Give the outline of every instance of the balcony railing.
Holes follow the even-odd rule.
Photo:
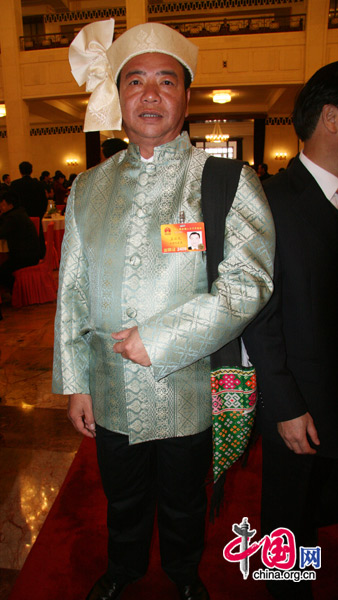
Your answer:
[[[305,14],[274,18],[273,16],[263,17],[201,21],[197,21],[186,23],[172,23],[167,22],[168,25],[187,37],[198,37],[224,35],[235,35],[263,33],[288,32],[293,31],[305,31]]]
[[[148,12],[151,14],[163,14],[189,12],[195,11],[204,12],[212,10],[244,9],[272,9],[288,7],[296,4],[301,5],[305,0],[185,0],[181,1],[159,0],[148,0]]]
[[[78,28],[66,33],[51,33],[40,35],[20,36],[20,50],[38,50],[65,47],[69,46],[81,28]],[[125,31],[125,27],[121,26],[115,26],[114,39],[115,39]]]

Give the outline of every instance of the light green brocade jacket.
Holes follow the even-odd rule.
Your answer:
[[[271,214],[256,174],[248,167],[243,167],[235,199],[226,222],[224,260],[219,267],[219,278],[214,282],[211,294],[207,293],[206,257],[204,251],[162,254],[160,225],[179,222],[179,212],[184,211],[186,223],[201,222],[201,175],[208,155],[202,150],[192,147],[186,133],[171,142],[156,148],[152,162],[141,162],[138,146],[130,144],[128,149],[79,176],[73,186],[68,202],[62,254],[55,335],[53,391],[60,394],[91,393],[96,423],[108,429],[129,435],[130,443],[195,434],[211,425],[210,354],[237,336],[267,301],[272,291],[274,232]],[[152,363],[151,367],[139,366],[113,352],[114,341],[110,334],[136,325]]]

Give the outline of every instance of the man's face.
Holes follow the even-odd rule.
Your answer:
[[[142,156],[146,158],[152,157],[154,147],[164,144],[174,139],[180,133],[184,120],[188,113],[187,107],[190,96],[190,90],[184,90],[184,73],[182,65],[175,59],[170,56],[159,53],[146,53],[131,59],[122,69],[120,80],[120,100],[124,127],[130,141],[138,145]]]
[[[198,246],[200,242],[200,238],[199,234],[195,233],[191,233],[189,237],[190,243],[192,247],[198,247]]]
[[[14,206],[7,204],[7,203],[4,198],[0,203],[0,214],[2,214],[8,212]]]

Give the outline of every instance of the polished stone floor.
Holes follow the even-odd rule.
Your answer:
[[[0,527],[0,600],[6,600],[58,492],[82,439],[75,431],[67,418],[66,412],[67,398],[63,396],[53,395],[51,391],[51,381],[53,330],[55,303],[13,309],[5,297],[1,307],[4,319],[0,321]]]

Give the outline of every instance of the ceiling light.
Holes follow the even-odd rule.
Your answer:
[[[215,91],[217,92],[213,92],[213,102],[216,103],[224,104],[230,102],[232,98],[231,94],[227,91]]]
[[[6,116],[6,109],[5,104],[0,104],[0,118]]]

